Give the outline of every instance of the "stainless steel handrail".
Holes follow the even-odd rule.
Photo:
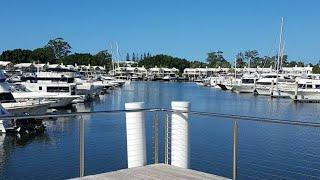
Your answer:
[[[153,112],[157,111],[168,112],[189,113],[191,115],[197,115],[215,117],[222,117],[226,119],[224,120],[233,121],[231,120],[236,119],[239,121],[251,121],[265,123],[282,124],[300,126],[316,127],[320,127],[320,123],[318,123],[307,121],[290,120],[286,119],[268,118],[263,117],[247,116],[232,114],[228,114],[213,112],[190,111],[187,112],[185,111],[176,110],[163,108],[145,108],[147,109],[131,110],[108,110],[104,111],[82,112],[67,113],[55,114],[47,114],[37,115],[15,116],[1,116],[0,119],[3,120],[17,119],[34,118],[43,118],[66,117],[70,117],[86,115],[97,114],[113,114],[129,112],[139,112],[143,111],[148,112]]]
[[[84,176],[84,124],[83,115],[102,114],[114,114],[130,112],[142,112],[140,111],[149,112],[163,112],[170,113],[174,112],[179,113],[189,113],[189,115],[196,115],[212,117],[220,117],[225,119],[223,120],[233,121],[233,159],[232,178],[235,179],[237,178],[237,164],[238,142],[238,126],[237,121],[242,121],[278,124],[298,126],[309,127],[313,127],[320,128],[320,123],[310,122],[308,121],[306,122],[294,120],[290,120],[271,118],[259,117],[238,115],[232,114],[228,114],[213,112],[187,111],[183,111],[170,109],[160,108],[145,108],[147,109],[131,110],[108,110],[104,111],[84,112],[67,113],[55,114],[31,115],[21,116],[4,116],[0,117],[1,120],[19,119],[30,118],[47,118],[66,117],[70,117],[81,116],[80,124],[79,128],[79,158],[80,168],[79,175],[80,177]],[[155,129],[155,162],[157,163],[158,150],[157,133],[158,129]],[[169,147],[166,139],[165,145],[165,162],[168,163],[168,152]],[[166,132],[166,138],[167,138],[168,134],[168,113],[166,116],[166,126],[165,124]],[[157,127],[157,124],[154,125]]]

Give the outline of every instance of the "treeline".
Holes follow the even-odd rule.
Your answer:
[[[206,67],[207,65],[207,64],[203,62],[197,61],[188,61],[188,60],[176,57],[174,57],[167,55],[159,54],[161,55],[158,55],[147,57],[139,61],[137,65],[139,66],[143,66],[146,68],[158,67],[175,68],[179,69],[181,73],[185,68],[189,68]]]
[[[143,53],[139,55],[139,53],[132,53],[132,55],[131,57],[129,53],[126,54],[126,61],[133,61],[137,62],[144,59],[149,58],[152,56],[149,52],[147,53]]]
[[[55,63],[74,64],[83,65],[102,66],[106,66],[107,70],[112,70],[112,55],[107,50],[103,50],[94,55],[89,53],[75,53],[71,54],[72,47],[62,38],[56,38],[48,41],[45,46],[33,50],[19,49],[9,50],[3,51],[0,57],[0,61],[10,61],[15,64],[20,63],[30,63],[34,62],[39,63]],[[234,60],[226,60],[222,51],[212,51],[207,54],[206,62],[198,61],[190,61],[186,59],[164,55],[162,54],[153,56],[149,53],[141,53],[143,54],[134,53],[130,56],[128,52],[125,60],[138,62],[138,66],[144,66],[147,68],[156,67],[166,67],[170,68],[174,67],[178,69],[182,72],[184,68],[211,67],[215,68],[219,67],[224,68],[229,68],[234,66]],[[239,52],[236,56],[237,67],[241,68],[246,67],[276,67],[277,63],[277,55],[271,57],[267,56],[260,56],[257,50],[248,50],[243,52]],[[282,55],[281,61],[284,67],[305,66],[303,61],[288,60],[288,55]],[[320,63],[314,65],[310,64],[309,65],[314,67],[314,73],[320,73]]]
[[[206,62],[196,61],[191,61],[184,59],[170,56],[166,55],[158,55],[144,58],[143,60],[139,61],[138,66],[144,66],[147,68],[158,66],[156,67],[166,67],[170,68],[175,67],[181,71],[185,68],[202,68],[206,67],[211,68],[219,68],[217,67],[226,68],[234,67],[234,64],[231,64],[229,60],[228,62],[225,58],[222,51],[214,51],[207,54]],[[237,67],[241,68],[246,67],[251,67],[255,68],[259,66],[263,68],[276,67],[277,63],[277,55],[270,57],[268,56],[260,57],[258,51],[254,50],[249,50],[247,51],[238,53],[236,57],[237,61]],[[301,67],[307,65],[300,61],[289,61],[287,55],[282,56],[282,63],[284,67],[292,67],[296,66]],[[308,65],[313,66],[316,68],[320,65],[314,65],[310,64]]]
[[[93,55],[89,53],[77,53],[71,54],[72,47],[62,38],[58,38],[51,40],[49,40],[47,44],[43,47],[32,50],[20,49],[9,50],[3,51],[0,57],[0,61],[9,61],[15,64],[20,63],[33,63],[31,62],[40,63],[46,63],[48,62],[52,64],[58,63],[71,64],[85,65],[100,66],[106,66],[106,68],[110,70],[112,66],[112,56],[107,50],[103,50]]]

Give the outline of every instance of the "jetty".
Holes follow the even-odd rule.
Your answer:
[[[188,180],[188,179],[197,180],[209,179],[214,180],[228,180],[228,178],[223,177],[210,174],[197,171],[196,170],[186,169],[170,165],[164,164],[154,164],[152,165],[148,165],[146,166],[127,169],[120,170],[112,172],[86,176],[85,177],[77,178],[76,179],[84,180],[88,180],[111,179],[120,179],[143,180],[148,179],[159,180],[177,180],[181,179]]]

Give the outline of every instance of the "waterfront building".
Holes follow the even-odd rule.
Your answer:
[[[163,79],[165,77],[172,77],[176,78],[178,76],[179,72],[180,71],[176,68],[158,68],[157,66],[153,68],[150,68],[148,71],[148,77],[150,80]]]
[[[8,70],[13,68],[13,63],[9,61],[0,61],[0,68],[3,69]]]

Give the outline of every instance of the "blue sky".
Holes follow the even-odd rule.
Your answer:
[[[318,62],[320,58],[320,0],[270,0],[266,1],[258,0],[244,0],[240,1],[234,0],[160,0],[74,0],[32,0],[28,1],[20,0],[1,0],[0,11],[0,52],[7,49],[22,48],[34,49],[45,45],[48,40],[57,37],[63,37],[73,48],[73,52],[86,52],[95,53],[103,49],[110,49],[110,42],[118,42],[123,58],[126,52],[149,52],[153,54],[163,53],[186,58],[190,60],[205,60],[207,52],[212,51],[222,50],[228,60],[233,60],[237,52],[249,49],[257,49],[261,55],[272,55],[276,53],[280,26],[280,17],[285,16],[285,50],[290,59],[298,60],[302,59],[308,62]]]

